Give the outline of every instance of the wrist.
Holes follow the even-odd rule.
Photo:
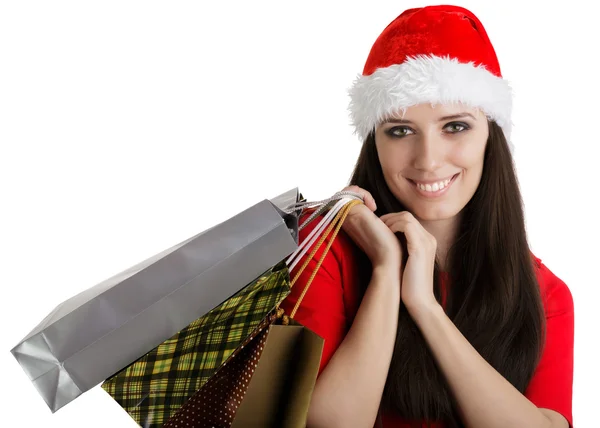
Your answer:
[[[370,284],[378,284],[393,294],[386,293],[391,299],[392,297],[400,303],[401,297],[401,287],[400,289],[401,280],[400,267],[393,264],[387,265],[379,265],[373,266],[371,281]]]
[[[400,263],[394,262],[383,262],[372,265],[373,276],[379,276],[391,281],[393,281],[399,284],[401,279],[401,267]]]
[[[440,315],[440,312],[445,314],[444,310],[438,301],[437,301],[433,295],[430,299],[425,299],[421,301],[417,302],[403,302],[410,315],[417,324],[423,319],[429,317],[436,316]]]

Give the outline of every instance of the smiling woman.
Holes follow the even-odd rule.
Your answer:
[[[295,319],[326,339],[320,370],[309,413],[309,427],[371,427],[376,423],[387,428],[415,426],[505,428],[564,428],[572,425],[573,337],[573,301],[569,288],[530,251],[526,234],[522,200],[511,152],[511,90],[501,74],[495,52],[479,19],[467,9],[455,6],[432,6],[406,10],[384,29],[372,48],[363,71],[350,90],[350,111],[356,131],[363,144],[348,189],[362,194],[366,203],[353,207],[305,297]],[[323,252],[317,252],[299,282],[308,280]],[[288,310],[296,305],[298,286],[281,306]],[[312,230],[308,226],[299,236],[303,240]]]

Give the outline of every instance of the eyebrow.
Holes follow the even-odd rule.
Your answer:
[[[438,119],[438,122],[466,117],[470,117],[475,120],[477,119],[471,114],[466,112],[462,112],[454,115],[445,116]],[[405,119],[391,118],[384,120],[383,124],[384,123],[391,123],[408,124],[412,124],[414,123],[410,121]]]

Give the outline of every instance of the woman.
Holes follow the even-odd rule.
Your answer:
[[[452,6],[434,6],[407,10],[386,27],[373,46],[362,74],[350,89],[352,120],[364,144],[348,188],[363,194],[366,203],[353,207],[294,318],[324,338],[324,351],[308,417],[308,427],[400,427],[433,425],[440,427],[572,427],[573,325],[573,302],[569,289],[528,249],[521,198],[512,162],[510,135],[511,98],[509,85],[502,78],[496,55],[481,23],[469,10]],[[282,306],[290,313],[303,286],[297,285]],[[320,249],[298,281],[306,283],[322,253]],[[303,240],[315,223],[300,232]]]

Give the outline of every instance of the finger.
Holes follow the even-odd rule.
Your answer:
[[[387,220],[394,218],[400,218],[410,220],[408,219],[416,220],[412,214],[408,211],[402,211],[400,212],[390,213],[382,215],[380,219],[385,222]]]
[[[397,213],[399,217],[407,220],[408,221],[417,221],[413,214],[411,212],[407,211],[402,211],[398,213]]]
[[[427,233],[420,223],[406,218],[398,218],[388,219],[387,224],[390,229],[394,232],[401,232],[407,235],[407,239],[410,239],[414,241],[425,240]]]
[[[409,227],[410,222],[405,219],[396,217],[392,218],[388,218],[383,222],[394,232],[398,232],[405,233],[406,231]]]
[[[376,211],[377,207],[376,203],[371,193],[360,187],[355,185],[351,185],[353,186],[349,186],[344,189],[346,191],[351,191],[357,193],[361,195],[365,204],[371,211]]]
[[[403,211],[401,212],[393,213],[389,213],[381,216],[380,219],[385,222],[392,222],[396,219],[412,220],[416,220],[409,211]]]
[[[435,252],[437,245],[435,238],[427,232],[419,222],[406,216],[398,216],[393,219],[388,219],[387,225],[393,233],[397,233],[398,232],[403,233],[406,238],[407,244],[407,248],[412,254],[424,252]]]

